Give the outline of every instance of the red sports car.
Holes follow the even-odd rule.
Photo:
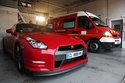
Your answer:
[[[66,72],[73,69],[81,66],[87,63],[88,59],[86,47],[85,43],[83,41],[76,37],[66,36],[68,35],[62,35],[55,33],[53,33],[51,29],[46,27],[33,24],[15,24],[11,29],[7,29],[6,32],[9,33],[6,37],[3,38],[3,50],[6,54],[7,53],[11,54],[15,61],[17,65],[18,70],[21,72],[27,71],[33,74],[34,75],[43,76],[50,75],[54,75]]]

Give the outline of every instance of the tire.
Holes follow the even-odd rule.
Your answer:
[[[4,39],[2,40],[3,46],[3,53],[6,54],[7,54],[7,51],[6,51]]]
[[[99,52],[100,48],[101,50],[101,45],[99,41],[97,40],[92,40],[89,42],[88,49],[89,51],[95,53]]]
[[[22,50],[20,44],[16,44],[15,48],[15,52],[16,62],[17,68],[20,73],[24,73],[24,67],[22,54]]]

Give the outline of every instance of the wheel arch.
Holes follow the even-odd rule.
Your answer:
[[[92,38],[87,41],[88,49],[90,52],[97,52],[101,49],[102,49],[102,45],[100,41],[99,42],[99,38]],[[92,41],[97,41],[100,47],[98,48],[99,50],[94,50],[96,51],[92,50],[94,51],[90,50],[89,45],[90,47],[91,42],[94,42]]]
[[[14,59],[16,57],[15,52],[16,47],[19,43],[20,47],[22,45],[20,41],[15,41],[14,48],[14,52],[13,50],[14,56],[13,55]],[[22,50],[21,49],[21,51],[22,51]]]
[[[2,49],[5,54],[7,54],[7,50],[6,47],[7,49],[5,42],[5,38],[2,38]]]
[[[100,38],[90,38],[87,42],[87,46],[90,42],[90,41],[94,40],[98,40],[100,42],[99,39]],[[100,43],[100,44],[101,44],[102,43]]]
[[[24,57],[22,53],[21,43],[17,41],[16,40],[15,45],[14,53],[16,53],[16,49],[18,45],[19,50],[20,49],[16,55],[14,57],[17,64],[16,63],[17,67],[17,68],[20,73],[24,73],[24,60],[23,62]],[[21,59],[21,63],[20,61]],[[20,66],[21,64],[21,68]]]
[[[2,46],[4,44],[5,48],[8,48],[6,46],[8,45],[4,43],[8,43],[7,42],[7,41],[6,37],[3,37],[2,40]],[[3,49],[3,46],[2,47]]]

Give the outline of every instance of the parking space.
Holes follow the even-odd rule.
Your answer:
[[[122,83],[122,81],[125,75],[125,49],[116,48],[116,49],[105,51],[103,51],[99,53],[89,53],[89,60],[86,66],[78,69],[76,69],[72,71],[59,75],[47,77],[33,77],[26,75],[22,75],[17,71],[14,63],[12,59],[8,56],[3,54],[1,50],[0,53],[0,83]]]

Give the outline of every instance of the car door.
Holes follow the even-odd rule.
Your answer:
[[[94,28],[94,26],[87,16],[81,16],[77,18],[77,26],[76,30],[79,35],[78,36],[84,40],[87,41],[90,37],[90,35]]]

